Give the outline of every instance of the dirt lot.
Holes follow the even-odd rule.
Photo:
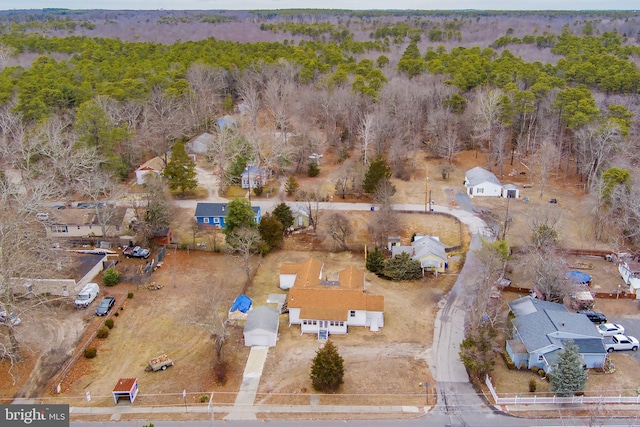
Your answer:
[[[83,405],[84,392],[91,390],[93,405],[110,404],[110,392],[120,377],[139,377],[142,404],[180,403],[181,391],[187,389],[194,403],[201,395],[216,391],[216,400],[232,402],[238,389],[249,350],[242,342],[242,325],[230,326],[230,336],[223,353],[230,364],[229,380],[224,387],[214,383],[212,366],[214,361],[209,329],[206,325],[215,306],[229,307],[242,287],[243,272],[238,259],[210,252],[178,251],[168,253],[162,267],[153,274],[152,281],[165,285],[162,289],[153,291],[122,283],[114,287],[135,293],[133,299],[126,299],[123,308],[114,319],[116,324],[107,340],[95,340],[99,356],[90,360],[81,357],[62,385],[62,396],[72,404]],[[352,328],[347,336],[332,337],[346,363],[344,394],[358,394],[374,389],[381,394],[414,395],[417,400],[423,397],[415,379],[430,380],[431,376],[425,361],[425,354],[432,339],[432,323],[437,302],[455,279],[455,275],[441,275],[436,279],[399,284],[389,283],[367,274],[367,292],[385,295],[385,327],[376,333]],[[300,336],[299,327],[287,325],[287,315],[282,315],[278,345],[270,350],[257,400],[267,402],[287,398],[287,394],[310,392],[308,375],[310,363],[319,345],[315,336]],[[345,253],[279,251],[263,259],[247,293],[257,306],[264,304],[269,293],[285,293],[277,287],[279,266],[283,263],[300,261],[312,255],[326,262],[325,272],[330,276],[351,265],[364,268],[361,255]],[[166,352],[176,365],[163,372],[145,372],[146,360]],[[374,376],[366,374],[373,370],[384,374]]]

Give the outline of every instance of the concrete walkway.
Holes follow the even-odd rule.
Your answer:
[[[253,407],[267,355],[269,347],[252,346],[248,357],[244,372],[241,386],[232,409],[224,419],[227,420],[256,420],[255,411],[249,409]]]

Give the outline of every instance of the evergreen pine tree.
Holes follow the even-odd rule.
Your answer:
[[[278,219],[281,223],[285,231],[290,227],[293,226],[294,220],[292,211],[290,207],[284,203],[281,203],[275,207],[273,211],[273,216]]]
[[[558,359],[557,363],[553,365],[550,382],[551,384],[551,390],[561,396],[569,396],[576,392],[582,391],[586,386],[588,376],[588,372],[584,367],[584,362],[578,351],[579,350],[576,344],[572,340],[564,342],[564,349],[558,353]]]
[[[379,156],[370,164],[366,173],[363,186],[366,193],[374,193],[376,190],[380,181],[386,179],[390,179],[391,175],[391,171],[384,158]]]
[[[171,159],[163,172],[164,176],[167,178],[169,187],[172,190],[180,190],[181,194],[184,194],[186,190],[196,188],[198,183],[196,177],[195,165],[188,156],[182,142],[176,142],[172,149]]]
[[[318,350],[312,364],[310,377],[312,381],[312,386],[316,391],[327,392],[335,392],[343,384],[344,368],[344,360],[339,354],[337,349],[331,341],[327,341],[323,347]]]
[[[377,245],[372,252],[371,250],[367,255],[366,266],[367,270],[377,274],[383,270],[384,266],[384,254],[380,251]]]
[[[296,180],[294,176],[289,176],[286,183],[285,184],[285,190],[288,196],[291,196],[295,194],[299,187],[299,185]]]

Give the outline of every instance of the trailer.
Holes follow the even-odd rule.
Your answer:
[[[173,366],[174,362],[165,354],[163,354],[148,361],[148,366],[146,367],[146,371],[153,371],[166,370],[168,366]]]

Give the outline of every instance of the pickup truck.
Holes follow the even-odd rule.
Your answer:
[[[150,254],[150,250],[149,249],[145,249],[138,246],[133,247],[129,246],[124,249],[123,254],[126,258],[142,258],[146,259],[149,258]]]
[[[639,347],[639,341],[635,337],[619,334],[611,337],[604,338],[604,343],[605,349],[609,352],[624,350],[628,350],[637,351]]]

